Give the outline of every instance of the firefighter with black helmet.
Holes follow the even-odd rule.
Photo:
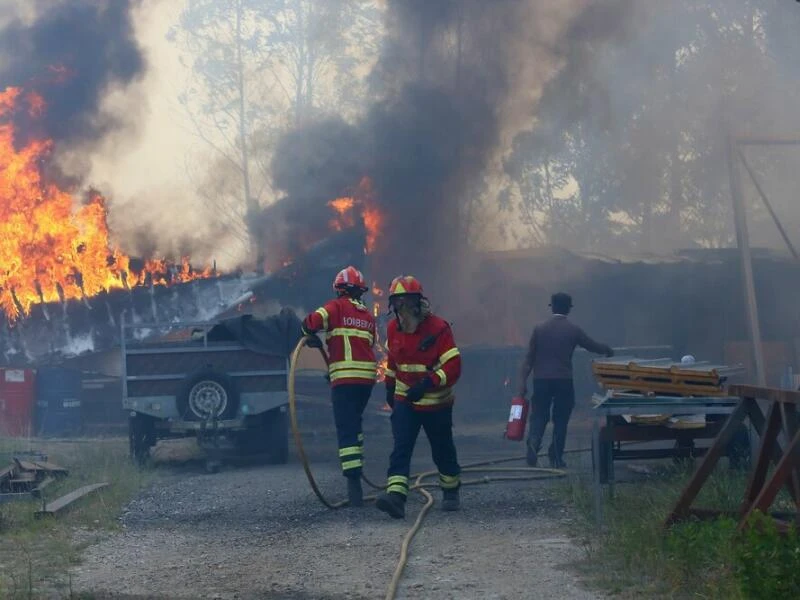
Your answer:
[[[377,508],[395,518],[403,518],[409,485],[410,463],[420,428],[424,430],[431,446],[433,460],[439,472],[439,482],[443,492],[442,509],[452,511],[459,509],[460,470],[452,430],[452,410],[455,397],[453,387],[460,376],[461,360],[449,323],[431,313],[429,303],[418,280],[410,276],[399,276],[392,281],[389,291],[389,304],[396,317],[387,326],[388,361],[385,376],[387,402],[392,408],[391,422],[394,440],[387,477],[387,490],[376,499]]]
[[[376,379],[376,360],[373,347],[375,342],[375,319],[360,298],[368,289],[361,271],[350,265],[337,274],[333,285],[337,297],[308,315],[303,322],[303,333],[309,337],[307,345],[311,347],[322,347],[322,341],[314,334],[325,331],[329,357],[329,376],[334,417],[338,439],[339,455],[342,471],[348,482],[348,499],[351,506],[361,506],[363,502],[363,493],[360,481],[363,463],[363,446],[362,415],[369,399]]]

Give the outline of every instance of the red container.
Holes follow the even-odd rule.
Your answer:
[[[35,377],[34,370],[1,368],[0,373],[0,436],[21,437],[30,436],[32,431],[32,419],[35,400]]]
[[[505,434],[506,439],[514,441],[520,441],[524,439],[526,425],[528,413],[528,403],[524,397],[516,396],[512,400],[510,413]]]

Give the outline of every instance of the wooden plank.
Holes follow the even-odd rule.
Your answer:
[[[792,439],[800,427],[798,423],[798,411],[796,407],[792,405],[785,404],[781,405],[787,439]],[[790,476],[790,490],[799,512],[800,510],[800,459],[798,459]]]
[[[775,452],[780,450],[777,445],[777,437],[781,427],[781,421],[780,404],[772,403],[768,412],[766,428],[763,432],[759,432],[761,440],[756,462],[751,471],[741,509],[742,514],[746,514],[762,489],[767,476],[770,463],[776,456]]]
[[[49,486],[57,480],[53,477],[47,477],[36,486],[30,493],[35,498],[41,498],[42,492]]]
[[[36,461],[32,463],[38,470],[45,471],[52,474],[64,475],[68,475],[69,472],[68,469],[62,467],[54,463],[47,461],[48,462],[40,461]]]
[[[26,471],[35,471],[39,470],[35,464],[31,462],[22,460],[14,457],[14,462],[19,469]]]
[[[733,384],[727,387],[729,392],[732,396],[749,397],[776,402],[800,405],[800,392],[790,390],[786,390],[742,384]]]
[[[690,481],[685,488],[665,522],[667,526],[687,516],[692,503],[719,460],[724,454],[728,443],[743,422],[748,412],[750,403],[755,402],[750,398],[743,398],[728,419]]]
[[[110,484],[104,482],[85,486],[77,489],[47,504],[43,510],[35,513],[36,517],[47,516],[52,516],[57,514],[72,504],[79,499],[98,490],[105,488]]]
[[[800,431],[798,431],[787,448],[785,449],[784,454],[766,485],[763,487],[758,496],[752,504],[740,523],[740,529],[745,526],[751,514],[755,511],[767,512],[781,488],[788,485],[790,476],[795,468],[800,456]]]
[[[674,393],[684,396],[694,396],[717,397],[729,396],[722,387],[702,386],[693,386],[641,381],[600,381],[604,388],[620,390],[639,390],[643,392],[664,393]]]

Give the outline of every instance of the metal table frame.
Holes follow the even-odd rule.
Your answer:
[[[622,396],[607,396],[594,409],[592,440],[593,474],[593,486],[595,521],[598,525],[602,523],[602,498],[603,494],[600,465],[603,460],[607,465],[609,492],[612,497],[614,492],[614,475],[613,442],[608,445],[608,450],[605,456],[601,456],[601,419],[605,419],[607,427],[613,429],[613,421],[610,417],[626,415],[660,414],[681,415],[729,415],[734,411],[740,399],[732,396],[722,397],[703,397],[693,398],[658,396],[648,397],[635,395],[630,397]]]

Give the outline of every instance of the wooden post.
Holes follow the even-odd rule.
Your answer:
[[[691,505],[701,489],[706,480],[711,474],[717,463],[724,453],[727,445],[738,428],[743,422],[749,411],[749,406],[755,401],[750,398],[743,398],[728,419],[712,445],[706,454],[694,475],[683,491],[672,512],[667,518],[665,524],[669,525],[684,518],[689,514]]]
[[[751,248],[750,250],[746,210],[742,194],[738,172],[736,168],[735,140],[729,136],[728,145],[728,163],[731,194],[736,231],[737,243],[740,253],[743,289],[747,312],[747,317],[755,367],[757,384],[761,386],[766,385],[758,311],[753,278]]]

